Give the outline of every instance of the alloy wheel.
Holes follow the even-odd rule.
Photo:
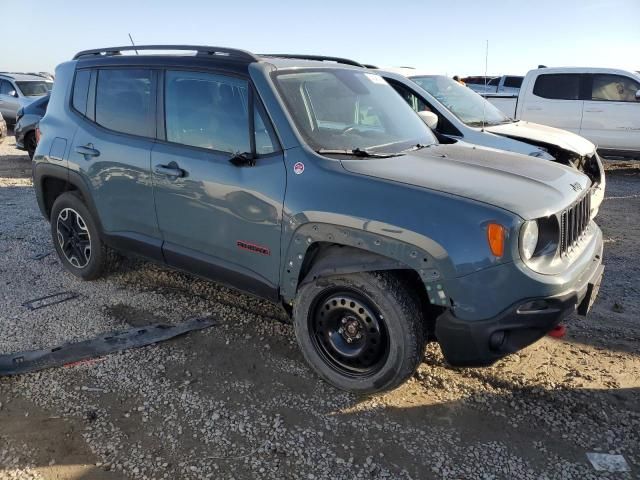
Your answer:
[[[91,257],[91,239],[89,231],[84,220],[77,211],[71,208],[64,208],[58,215],[56,224],[57,234],[59,245],[62,252],[68,262],[75,267],[81,269],[87,266]]]

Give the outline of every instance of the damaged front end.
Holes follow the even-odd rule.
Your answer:
[[[591,181],[591,218],[595,217],[604,198],[605,186],[605,173],[603,164],[601,158],[597,153],[595,147],[591,153],[585,154],[581,154],[575,151],[552,144],[527,138],[503,135],[515,140],[522,141],[535,146],[546,152],[553,157],[553,161],[574,168],[588,177]]]

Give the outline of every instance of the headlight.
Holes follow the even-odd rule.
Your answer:
[[[521,255],[525,261],[530,260],[534,254],[538,243],[539,231],[537,220],[532,220],[524,223],[521,229],[520,240],[520,247]]]
[[[537,150],[532,152],[528,155],[534,157],[552,161],[556,158],[544,150]]]

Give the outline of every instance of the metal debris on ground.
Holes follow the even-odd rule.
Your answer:
[[[33,260],[40,260],[47,257],[48,256],[53,252],[50,251],[46,251],[48,252],[44,252],[33,255],[30,258]]]
[[[624,457],[621,455],[620,455],[590,452],[586,454],[588,459],[596,471],[613,472],[629,472],[630,468]]]
[[[216,323],[212,317],[190,319],[176,325],[158,324],[149,325],[143,328],[138,327],[119,332],[103,334],[93,339],[75,343],[65,344],[54,348],[3,355],[0,355],[0,376],[7,376],[27,373],[54,367],[62,366],[124,350],[141,347],[168,340],[191,331],[204,329],[215,325]]]
[[[21,305],[31,310],[36,310],[61,303],[80,297],[78,293],[70,291],[66,291],[64,292],[60,292],[49,295],[31,300],[24,303]]]

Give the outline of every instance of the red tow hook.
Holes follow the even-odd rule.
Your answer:
[[[547,333],[548,336],[559,339],[564,337],[566,333],[567,330],[565,325],[559,324]]]

